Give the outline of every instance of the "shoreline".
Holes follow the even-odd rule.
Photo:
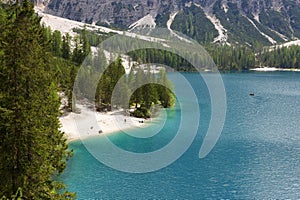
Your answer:
[[[66,138],[68,143],[78,140],[85,139],[89,137],[96,136],[101,136],[118,132],[124,130],[135,128],[143,127],[148,124],[145,119],[128,116],[126,116],[120,111],[115,111],[104,113],[97,112],[89,108],[85,105],[81,105],[77,104],[76,107],[80,112],[78,113],[72,112],[65,116],[58,117],[61,125],[60,129],[64,134]]]
[[[142,118],[138,118],[130,116],[125,116],[123,110],[118,110],[105,113],[103,112],[97,112],[92,109],[89,105],[85,104],[77,104],[76,107],[79,112],[71,112],[66,115],[59,117],[60,125],[60,131],[64,132],[65,137],[68,143],[78,140],[85,139],[90,137],[101,136],[111,134],[122,131],[131,129],[144,127],[149,125],[148,120]],[[286,71],[289,72],[300,72],[300,69],[285,68],[265,67],[260,67],[251,69],[247,71],[266,72]]]
[[[298,72],[300,72],[300,69],[287,68],[283,68],[267,67],[261,67],[257,68],[250,69],[248,70],[253,71],[268,72],[283,71]]]

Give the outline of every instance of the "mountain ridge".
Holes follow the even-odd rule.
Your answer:
[[[300,0],[269,0],[265,1],[255,0],[194,0],[190,1],[184,0],[126,0],[122,1],[116,0],[88,0],[84,1],[58,0],[37,0],[35,4],[45,6],[46,13],[86,23],[103,25],[124,30],[140,25],[147,26],[147,21],[152,21],[148,25],[152,27],[157,26],[167,27],[167,23],[173,14],[173,18],[170,28],[183,33],[195,39],[201,43],[216,42],[231,44],[245,44],[249,46],[269,45],[273,45],[293,40],[300,38]]]

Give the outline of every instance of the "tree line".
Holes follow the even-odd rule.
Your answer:
[[[300,56],[300,46],[281,47],[276,48],[272,50],[268,47],[262,50],[260,49],[256,51],[250,48],[245,46],[211,45],[205,45],[204,47],[207,51],[220,71],[242,71],[261,66],[265,66],[279,68],[300,68],[300,62],[297,60]],[[173,53],[166,51],[158,49],[143,49],[128,53],[133,60],[138,62],[153,63],[159,63],[167,65],[179,71],[195,71],[192,65],[188,61],[177,55]],[[193,57],[192,53],[189,57]]]
[[[205,48],[209,53],[214,61],[219,70],[223,71],[238,71],[247,70],[256,66],[256,61],[255,52],[249,48],[245,46],[233,46],[221,45],[217,47],[214,45],[207,46]]]
[[[239,45],[230,45],[214,44],[206,42],[203,47],[209,54],[220,71],[237,71],[248,70],[252,68],[264,65],[265,66],[287,68],[298,68],[299,64],[297,61],[300,47],[296,46],[277,48],[273,51],[268,47],[263,48],[263,44],[256,44],[255,46]],[[142,49],[127,53],[134,61],[148,63],[159,63],[167,65],[178,71],[195,71],[194,67],[188,61],[177,55],[169,51],[158,49],[160,48],[154,48],[150,49]],[[88,40],[92,47],[100,43],[109,36],[97,33],[84,30],[76,31],[81,34],[80,38],[84,38],[88,35]],[[119,41],[117,37],[117,43],[120,47],[120,49],[126,49],[128,45],[131,46],[133,38],[123,38]],[[188,56],[195,60],[198,58],[192,58],[197,55],[189,52]]]
[[[260,54],[258,55],[259,61],[259,65],[262,66],[266,66],[280,68],[300,68],[300,63],[298,58],[300,58],[300,47],[293,45],[295,46],[277,48],[271,51],[269,49],[265,50]]]
[[[215,63],[219,70],[224,70],[228,71],[237,70],[246,70],[256,66],[256,62],[255,53],[248,48],[240,46],[240,47],[223,46],[219,46],[218,48],[214,45],[206,45],[205,48]],[[148,63],[159,63],[167,65],[179,71],[195,71],[195,69],[190,62],[179,56],[178,55],[168,51],[157,49],[143,49],[128,53],[133,59],[135,61],[142,61]],[[192,60],[198,59],[193,57],[198,54],[192,52],[189,56]],[[202,61],[205,62],[205,60]]]

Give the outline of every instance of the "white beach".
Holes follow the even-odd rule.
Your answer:
[[[260,71],[265,72],[280,71],[291,71],[300,72],[300,69],[297,69],[283,68],[267,67],[261,67],[257,68],[249,69],[252,71]]]
[[[66,137],[69,142],[74,140],[83,139],[92,136],[99,136],[116,132],[132,128],[137,128],[146,124],[144,123],[140,123],[141,121],[145,122],[145,120],[143,119],[133,117],[125,116],[118,111],[113,112],[101,113],[94,111],[86,106],[81,105],[77,105],[77,109],[81,112],[77,113],[72,112],[65,116],[60,117],[59,119],[61,123],[61,128],[60,130],[64,132]]]

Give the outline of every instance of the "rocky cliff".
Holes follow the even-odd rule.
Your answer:
[[[172,19],[171,28],[182,32],[202,42],[219,42],[242,43],[250,45],[257,45],[256,42],[265,45],[291,40],[295,38],[300,38],[300,0],[190,0],[97,0],[37,0],[37,3],[46,5],[45,12],[66,18],[88,23],[95,23],[126,29],[132,24],[146,16],[148,20],[150,15],[153,18],[157,25],[166,27],[168,21]],[[170,14],[173,14],[173,19],[170,18]]]
[[[135,22],[141,18],[149,14],[155,18],[158,13],[162,13],[167,12],[171,10],[178,10],[180,5],[174,0],[124,0],[120,1],[108,0],[80,0],[76,1],[72,0],[51,0],[47,7],[46,12],[56,15],[75,20],[90,23],[104,23],[124,26],[128,26]]]

